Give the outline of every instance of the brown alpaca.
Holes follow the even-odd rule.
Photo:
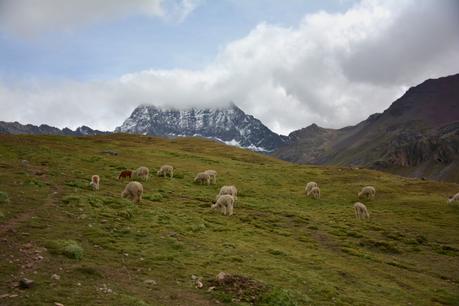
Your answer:
[[[119,175],[118,180],[122,179],[123,178],[131,178],[132,176],[132,171],[130,170],[123,170]]]

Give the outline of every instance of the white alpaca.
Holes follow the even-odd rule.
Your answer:
[[[368,200],[374,199],[376,192],[375,188],[372,186],[365,186],[367,187],[363,187],[361,191],[358,193],[358,197],[359,199],[363,196],[365,196]]]
[[[229,215],[230,217],[233,213],[233,209],[235,200],[234,200],[233,196],[229,195],[222,195],[217,199],[216,203],[211,206],[212,209],[219,208],[221,209],[221,212],[225,215]]]
[[[169,165],[163,165],[157,173],[158,176],[162,176],[166,177],[167,175],[171,178],[173,178],[173,174],[174,170],[173,166]]]
[[[208,186],[210,183],[210,177],[207,173],[201,172],[199,173],[198,173],[194,179],[194,182],[197,182],[202,184],[207,183]]]
[[[95,190],[99,190],[100,184],[100,177],[97,175],[93,175],[91,178],[91,182],[88,184]]]
[[[309,182],[308,182],[305,188],[305,192],[307,196],[309,196],[312,188],[317,187],[318,187],[318,184],[315,182],[311,182],[313,181]]]
[[[144,166],[140,167],[135,171],[135,177],[145,179],[143,180],[147,181],[149,177],[149,169],[146,167],[142,167]]]
[[[232,185],[228,186],[222,186],[220,190],[218,196],[217,194],[217,199],[222,195],[229,195],[233,196],[233,197],[236,202],[237,198],[237,195],[238,191],[236,187]]]
[[[459,201],[459,193],[458,193],[454,195],[449,197],[447,201],[447,203],[451,203],[455,201]]]
[[[138,203],[142,200],[143,188],[142,184],[140,182],[134,181],[130,181],[126,186],[124,190],[121,194],[122,199],[123,198],[127,198],[134,202],[134,203]]]
[[[354,209],[356,218],[359,219],[368,219],[370,216],[366,206],[363,203],[357,202],[354,205]]]
[[[314,187],[310,190],[309,195],[313,197],[313,198],[317,200],[318,198],[319,200],[321,195],[320,190],[320,188],[316,186],[317,187]]]
[[[215,184],[216,184],[217,178],[217,172],[214,170],[207,170],[203,172],[207,174],[211,177],[210,178],[212,183]]]

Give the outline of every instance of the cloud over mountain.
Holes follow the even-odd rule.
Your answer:
[[[258,117],[270,128],[277,132],[286,133],[314,122],[327,127],[340,127],[358,122],[371,114],[386,109],[390,103],[410,86],[428,78],[457,73],[459,69],[459,3],[453,0],[389,1],[370,0],[358,3],[344,13],[330,13],[323,11],[305,16],[297,26],[290,27],[261,23],[246,36],[223,47],[214,60],[201,70],[148,70],[132,73],[110,81],[63,81],[50,83],[38,82],[10,85],[0,84],[0,119],[74,127],[84,124],[100,129],[112,129],[126,118],[135,106],[142,104],[179,107],[198,106],[205,107],[222,105],[234,100],[244,111]],[[159,5],[157,12],[151,7],[151,13],[162,14]]]

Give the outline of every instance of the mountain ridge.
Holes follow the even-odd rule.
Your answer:
[[[411,88],[382,113],[376,113],[356,125],[338,129],[330,129],[322,128],[314,124],[289,134],[290,142],[274,151],[274,156],[289,161],[300,163],[341,165],[365,167],[387,171],[407,176],[424,177],[440,180],[449,180],[459,182],[459,124],[459,74],[450,76],[427,80],[420,84]]]
[[[84,125],[79,127],[74,130],[67,128],[60,129],[46,124],[42,124],[38,126],[31,124],[22,124],[17,121],[11,122],[0,121],[0,134],[27,135],[53,135],[76,136],[86,136],[101,135],[110,133],[111,132],[95,130],[89,127]]]

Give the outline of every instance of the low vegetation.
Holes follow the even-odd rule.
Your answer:
[[[247,151],[200,139],[183,139],[167,140],[141,136],[113,135],[92,137],[28,136],[1,136],[0,143],[0,305],[52,305],[57,302],[66,305],[248,305],[459,305],[459,203],[446,204],[447,196],[459,192],[459,185],[403,178],[369,170],[332,167],[299,166]],[[129,180],[118,180],[119,171],[147,166],[153,174],[164,164],[174,165],[174,178],[166,179],[152,175],[144,184],[144,197],[139,205],[119,196]],[[234,214],[226,216],[210,208],[223,185],[236,185],[238,190]],[[358,193],[366,185],[374,186],[378,192],[372,201],[361,200],[370,212],[370,220],[356,220],[353,207]],[[202,185],[193,183],[194,175],[206,169],[215,169],[218,173],[218,184]],[[315,180],[320,186],[321,196],[318,201],[305,195],[305,183]],[[13,286],[23,277],[33,280],[34,286],[28,289],[20,289]],[[100,190],[93,190],[88,184],[93,174],[101,176]],[[222,283],[215,282],[216,275],[223,271],[231,275]],[[107,150],[117,151],[117,155],[102,154]]]

